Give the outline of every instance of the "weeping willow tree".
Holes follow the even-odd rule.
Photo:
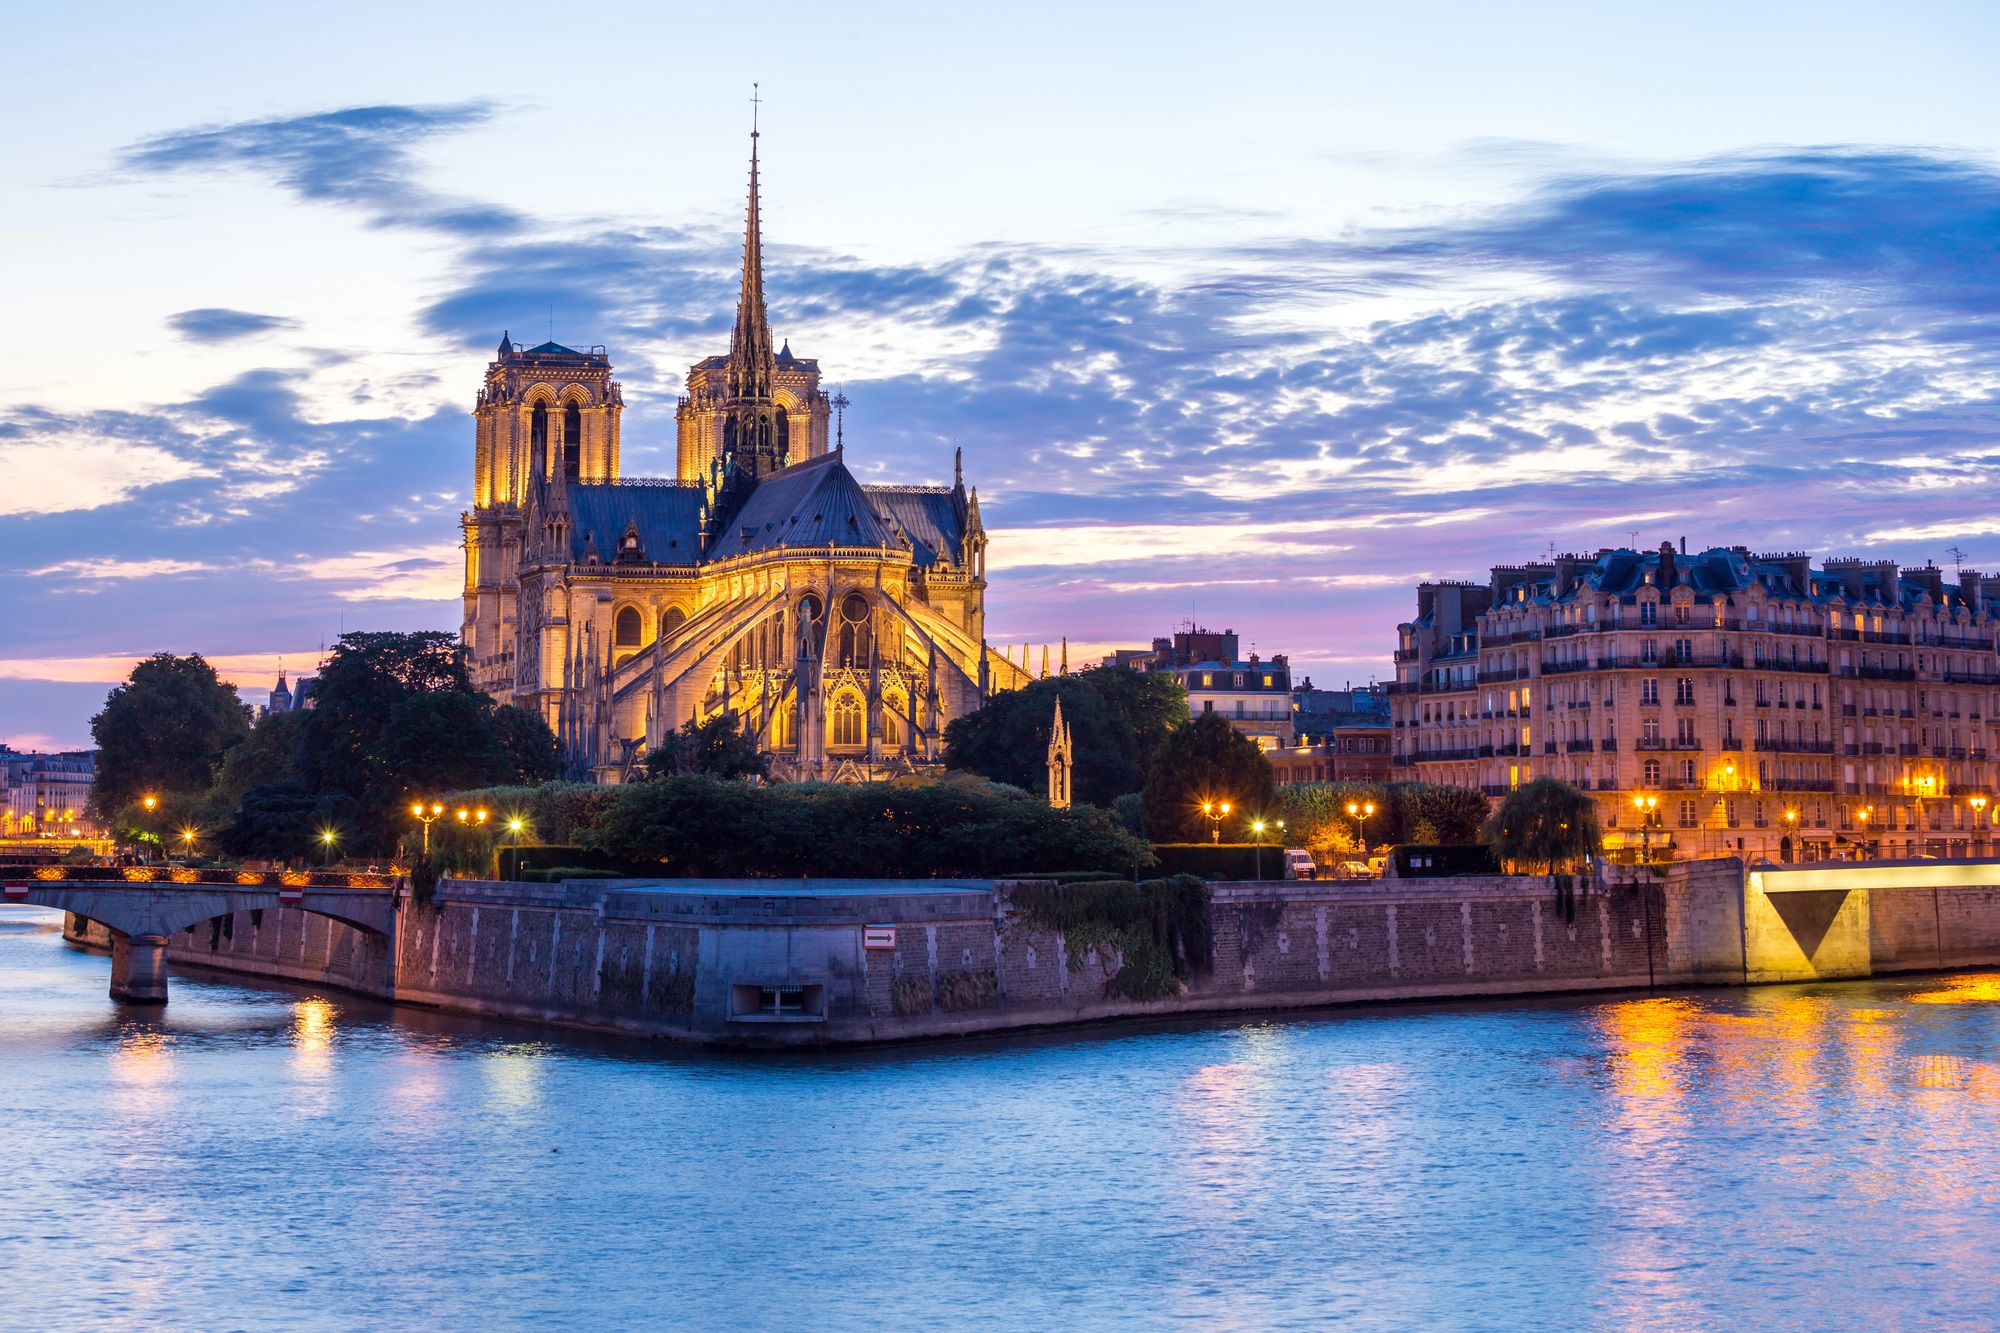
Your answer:
[[[1506,866],[1535,873],[1554,873],[1582,867],[1601,850],[1601,833],[1595,800],[1579,789],[1556,778],[1543,776],[1510,792],[1482,829],[1482,838]]]

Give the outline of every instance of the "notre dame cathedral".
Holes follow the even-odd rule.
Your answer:
[[[816,361],[773,350],[763,286],[756,137],[753,133],[741,289],[729,351],[692,366],[678,412],[677,476],[670,480],[620,476],[621,391],[602,348],[579,351],[551,342],[524,349],[504,336],[477,400],[474,508],[462,517],[466,563],[463,634],[476,683],[496,699],[540,711],[561,738],[573,777],[607,783],[628,779],[645,753],[683,723],[731,711],[757,739],[778,779],[867,781],[938,761],[944,722],[980,705],[988,691],[1022,684],[1026,672],[984,644],[985,538],[977,498],[958,475],[952,488],[859,485],[829,441],[831,410]]]

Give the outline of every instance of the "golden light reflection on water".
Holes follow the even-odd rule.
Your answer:
[[[337,1010],[332,1003],[322,998],[313,997],[299,1001],[293,1008],[291,1065],[294,1072],[305,1077],[318,1078],[327,1074],[332,1066],[332,1048],[336,1033]]]
[[[492,1052],[482,1063],[492,1102],[496,1109],[513,1112],[532,1110],[540,1103],[546,1070],[545,1053],[539,1049],[515,1047]]]
[[[1906,998],[1908,1002],[1922,1004],[1978,1004],[2000,1002],[2000,976],[1985,975],[1946,978],[1939,988],[1910,994]]]

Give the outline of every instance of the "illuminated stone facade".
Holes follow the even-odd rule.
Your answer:
[[[1743,548],[1715,548],[1690,556],[1665,543],[1658,551],[1612,550],[1493,570],[1488,584],[1440,583],[1419,586],[1417,619],[1400,626],[1393,697],[1393,765],[1397,775],[1478,788],[1494,798],[1537,775],[1552,774],[1595,792],[1614,848],[1669,842],[1677,856],[1981,855],[1991,849],[1996,711],[2000,711],[2000,579],[1878,561],[1828,560],[1818,569],[1805,554],[1753,555]],[[1642,834],[1635,810],[1655,810],[1657,823]]]
[[[959,476],[951,487],[861,486],[826,442],[828,406],[816,363],[773,351],[764,298],[756,157],[753,149],[741,292],[730,352],[693,366],[678,416],[678,475],[670,480],[624,478],[619,471],[622,395],[604,348],[518,347],[504,337],[476,405],[475,507],[463,517],[466,557],[463,636],[477,684],[498,699],[539,711],[559,733],[573,776],[616,783],[680,724],[732,711],[756,737],[780,779],[866,780],[938,761],[944,722],[978,707],[989,690],[1022,684],[1026,674],[985,647],[985,536],[977,498]]]

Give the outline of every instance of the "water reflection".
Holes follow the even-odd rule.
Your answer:
[[[143,1019],[106,1003],[104,958],[74,953],[45,932],[0,930],[0,1115],[13,1131],[0,1227],[10,1318],[37,1327],[634,1327],[854,1329],[940,1327],[1722,1330],[1989,1326],[2000,1295],[2000,1042],[2000,978],[1987,975],[1630,997],[1403,1008],[821,1057],[738,1059],[388,1008],[361,999],[176,976],[173,1003]]]

